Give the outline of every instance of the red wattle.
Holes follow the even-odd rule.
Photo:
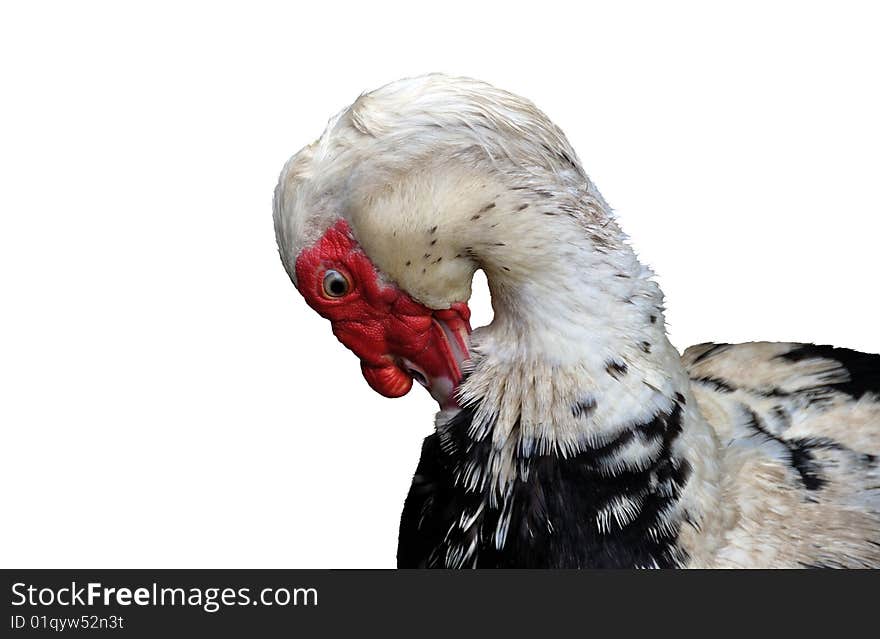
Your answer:
[[[362,362],[361,367],[363,375],[370,387],[382,395],[391,398],[400,397],[407,394],[413,385],[413,380],[397,366],[392,364],[376,367],[367,365]]]

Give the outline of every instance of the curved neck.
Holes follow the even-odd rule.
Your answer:
[[[496,316],[489,326],[474,331],[472,373],[460,389],[463,403],[491,397],[474,419],[477,426],[492,423],[495,438],[505,438],[516,428],[519,438],[536,447],[576,450],[585,442],[599,440],[633,424],[648,421],[670,405],[677,393],[688,395],[688,382],[678,355],[665,336],[661,290],[639,262],[603,202],[588,184],[582,189],[552,191],[531,189],[507,192],[500,203],[514,221],[502,223],[489,219],[470,247],[474,259],[486,272]]]

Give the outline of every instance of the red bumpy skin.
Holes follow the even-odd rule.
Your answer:
[[[419,303],[393,284],[384,282],[371,261],[356,242],[347,223],[341,219],[324,234],[318,242],[302,251],[295,263],[297,286],[308,304],[331,323],[335,336],[360,358],[363,375],[373,389],[386,397],[400,397],[411,390],[414,376],[425,385],[444,408],[455,404],[454,391],[461,379],[460,364],[467,356],[470,311],[465,303],[455,303],[450,309],[434,310]],[[347,280],[348,286],[335,291],[338,295],[328,293],[325,282],[328,271],[336,271]]]

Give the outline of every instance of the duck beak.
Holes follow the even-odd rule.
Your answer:
[[[470,357],[468,341],[471,330],[469,322],[470,312],[465,304],[456,304],[452,308],[436,311],[432,314],[429,339],[424,350],[418,354],[400,358],[400,366],[410,378],[424,386],[438,403],[441,409],[449,409],[458,407],[455,393],[463,377],[463,365]]]

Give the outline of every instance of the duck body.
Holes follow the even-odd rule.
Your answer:
[[[522,470],[510,493],[500,503],[489,495],[462,489],[461,474],[466,467],[486,467],[491,451],[468,435],[474,410],[466,408],[424,441],[421,458],[400,522],[399,568],[451,567],[622,568],[702,568],[880,567],[880,355],[811,344],[749,343],[744,344],[705,344],[689,348],[682,357],[698,405],[717,434],[725,487],[715,515],[724,532],[713,540],[713,552],[695,565],[679,536],[682,526],[690,527],[689,544],[704,542],[691,519],[664,525],[663,512],[678,498],[691,470],[688,463],[672,463],[669,448],[681,429],[681,396],[672,411],[626,431],[610,442],[567,457],[552,454],[522,455],[517,461]],[[597,463],[635,437],[652,437],[661,439],[664,448],[654,464],[608,477]],[[616,518],[609,517],[608,505],[637,498],[638,510]]]
[[[642,265],[563,133],[531,102],[476,80],[433,75],[398,81],[362,96],[332,119],[322,137],[293,156],[283,169],[275,194],[274,223],[283,265],[310,307],[330,321],[335,336],[356,355],[369,386],[391,398],[407,393],[416,381],[426,386],[440,407],[433,434],[427,438],[401,520],[398,564],[402,567],[672,568],[677,567],[880,567],[880,511],[877,455],[880,449],[880,357],[843,349],[782,343],[700,345],[680,354],[667,339],[662,293],[650,270]],[[471,331],[467,304],[474,272],[486,274],[495,313],[491,324]]]

